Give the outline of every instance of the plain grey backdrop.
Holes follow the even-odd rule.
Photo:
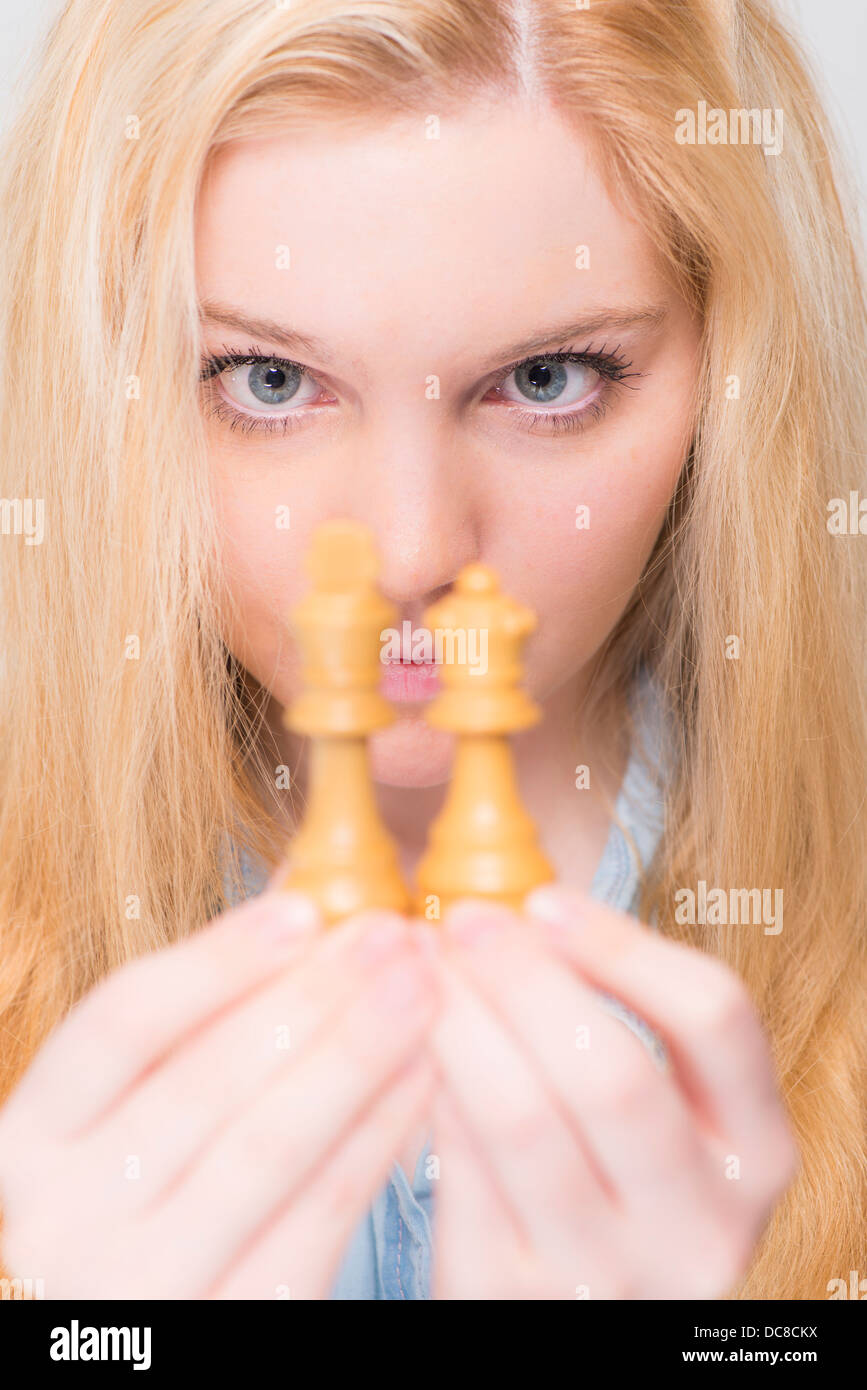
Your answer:
[[[864,70],[867,53],[867,0],[777,0],[806,41],[806,47],[851,167],[855,171],[863,216],[867,189],[867,81]],[[63,0],[0,0],[0,127],[5,123],[15,98],[16,87],[33,56],[35,42],[53,18],[63,7]],[[136,4],[138,0],[122,0],[127,4]]]

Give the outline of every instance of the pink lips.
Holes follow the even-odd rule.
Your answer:
[[[420,703],[431,699],[438,693],[439,687],[438,669],[436,663],[389,660],[384,663],[384,672],[380,687],[381,692],[387,699],[399,703]]]

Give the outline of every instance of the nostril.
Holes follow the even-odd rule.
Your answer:
[[[400,625],[409,623],[413,631],[424,628],[424,615],[428,607],[439,600],[452,590],[452,582],[425,592],[423,597],[408,603],[399,605],[400,613],[399,619]]]
[[[449,594],[455,585],[453,580],[430,591],[427,596],[423,608],[425,609],[432,604],[438,602],[448,594]]]

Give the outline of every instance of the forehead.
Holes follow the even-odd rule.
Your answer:
[[[215,154],[202,185],[196,217],[196,260],[199,297],[242,306],[249,315],[291,323],[366,353],[375,339],[434,344],[438,350],[462,350],[468,322],[480,333],[509,337],[509,327],[561,320],[592,305],[636,301],[661,296],[662,278],[647,234],[608,196],[590,139],[549,109],[512,104],[444,116],[437,124],[424,115],[360,127],[330,122],[272,137],[235,141]]]

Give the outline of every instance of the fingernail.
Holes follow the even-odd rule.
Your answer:
[[[304,895],[292,892],[276,892],[269,895],[270,899],[266,916],[260,926],[261,934],[265,940],[278,944],[296,940],[304,935],[317,929],[321,924],[320,914],[313,900]]]
[[[415,1005],[427,991],[427,973],[420,958],[411,957],[388,964],[375,982],[374,991],[378,1002],[390,1008],[404,1009]]]
[[[478,944],[491,939],[506,926],[509,920],[509,915],[505,909],[497,905],[481,900],[466,899],[458,902],[447,911],[444,921],[447,931],[465,944]]]

